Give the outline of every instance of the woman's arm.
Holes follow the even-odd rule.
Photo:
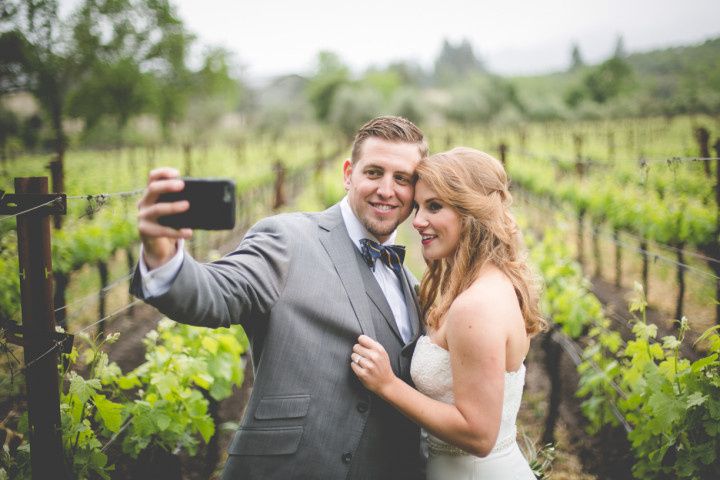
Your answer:
[[[507,335],[503,316],[508,313],[497,296],[494,302],[473,296],[461,296],[453,304],[446,318],[446,335],[451,359],[455,405],[447,404],[430,398],[412,388],[393,374],[387,354],[381,344],[362,334],[353,349],[351,368],[364,385],[435,436],[468,452],[478,456],[485,456],[490,453],[496,442],[500,424],[504,391],[505,353]]]

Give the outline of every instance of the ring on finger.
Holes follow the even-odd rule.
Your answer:
[[[362,367],[361,362],[361,361],[365,358],[358,354],[356,354],[355,358],[355,362],[358,366]]]

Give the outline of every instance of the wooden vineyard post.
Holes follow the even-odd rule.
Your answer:
[[[714,144],[717,159],[715,162],[716,172],[715,198],[717,211],[716,224],[716,235],[714,235],[714,241],[710,247],[710,258],[716,259],[720,258],[720,243],[717,236],[720,235],[720,136]],[[715,279],[716,285],[716,323],[720,326],[720,263],[710,261],[710,266],[717,278]],[[709,159],[706,163],[710,163]]]
[[[709,148],[710,134],[706,128],[702,127],[695,128],[695,136],[698,143],[699,149],[699,153],[701,158],[709,158],[710,156]],[[707,177],[711,176],[711,166],[709,161],[703,161],[704,170]]]
[[[676,250],[677,266],[676,276],[678,284],[678,295],[676,305],[675,319],[679,320],[683,317],[684,303],[684,297],[686,288],[685,281],[685,271],[684,244],[682,243],[675,245]]]
[[[184,162],[184,176],[188,177],[192,177],[192,144],[188,143],[183,144]]]
[[[53,160],[48,165],[51,173],[52,185],[52,193],[61,193],[65,191],[64,187],[63,168],[62,162],[59,160]],[[62,215],[53,215],[54,228],[58,229],[62,228]]]
[[[100,319],[104,319],[106,315],[106,300],[109,275],[108,266],[107,262],[100,260],[97,263],[101,286],[98,296],[98,313]],[[99,322],[98,327],[98,333],[101,337],[105,332],[105,320]]]
[[[55,291],[54,294],[54,305],[57,310],[57,314],[56,318],[57,324],[65,329],[67,328],[66,319],[67,311],[64,307],[66,306],[66,292],[69,281],[69,276],[63,272],[54,272]],[[60,193],[64,192],[64,183],[62,162],[58,160],[53,160],[48,164],[51,174],[52,193]],[[53,215],[54,229],[62,229],[62,215]]]
[[[507,152],[508,148],[507,144],[503,143],[502,142],[499,146],[499,150],[500,160],[504,168],[507,170]]]
[[[613,163],[615,160],[615,151],[616,149],[614,132],[609,130],[607,133],[607,139],[608,161]]]
[[[286,204],[285,189],[285,184],[286,170],[282,162],[278,158],[274,165],[274,170],[276,175],[276,179],[274,189],[274,199],[272,209],[276,210],[280,208]]]
[[[614,283],[616,287],[620,288],[622,285],[622,247],[620,241],[620,231],[618,227],[613,227],[613,231],[612,236],[615,247],[615,278]]]
[[[585,173],[585,165],[583,161],[582,152],[583,145],[584,141],[584,137],[580,134],[573,134],[573,140],[576,154],[575,163],[575,169],[577,174],[581,177],[583,177]]]
[[[18,253],[19,259],[24,352],[27,395],[32,476],[33,480],[46,479],[70,479],[64,462],[59,405],[59,385],[57,339],[52,291],[53,287],[49,214],[65,214],[65,195],[55,195],[58,205],[52,204],[17,216]],[[53,196],[48,194],[48,177],[15,178],[15,195],[9,207],[18,209],[18,213],[51,201]]]
[[[552,339],[557,325],[552,323],[551,329],[543,334],[541,345],[545,353],[544,366],[547,374],[550,380],[550,395],[548,407],[542,439],[542,444],[555,443],[555,429],[559,416],[559,412],[562,395],[562,381],[560,371],[560,345]]]
[[[601,232],[601,227],[597,219],[593,219],[592,224],[592,244],[594,260],[594,276],[600,278],[602,277],[602,258],[599,239]]]
[[[577,261],[584,269],[585,263],[584,233],[584,231],[586,210],[585,207],[581,207],[578,211],[577,218]]]
[[[642,271],[641,275],[644,294],[646,299],[649,298],[649,260],[648,249],[649,245],[648,240],[644,232],[639,245],[642,261]]]

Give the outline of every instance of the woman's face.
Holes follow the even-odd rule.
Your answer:
[[[419,180],[415,187],[415,201],[417,210],[413,222],[413,226],[421,236],[423,255],[426,260],[437,260],[449,257],[454,254],[459,242],[461,231],[461,219],[459,214],[452,208],[444,202],[438,199],[436,194],[423,180]]]

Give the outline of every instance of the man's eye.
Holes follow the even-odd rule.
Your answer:
[[[409,185],[410,183],[410,179],[404,176],[396,176],[395,179],[398,184],[403,185]]]
[[[368,176],[373,177],[378,177],[382,175],[382,172],[378,170],[369,170],[366,172]]]

